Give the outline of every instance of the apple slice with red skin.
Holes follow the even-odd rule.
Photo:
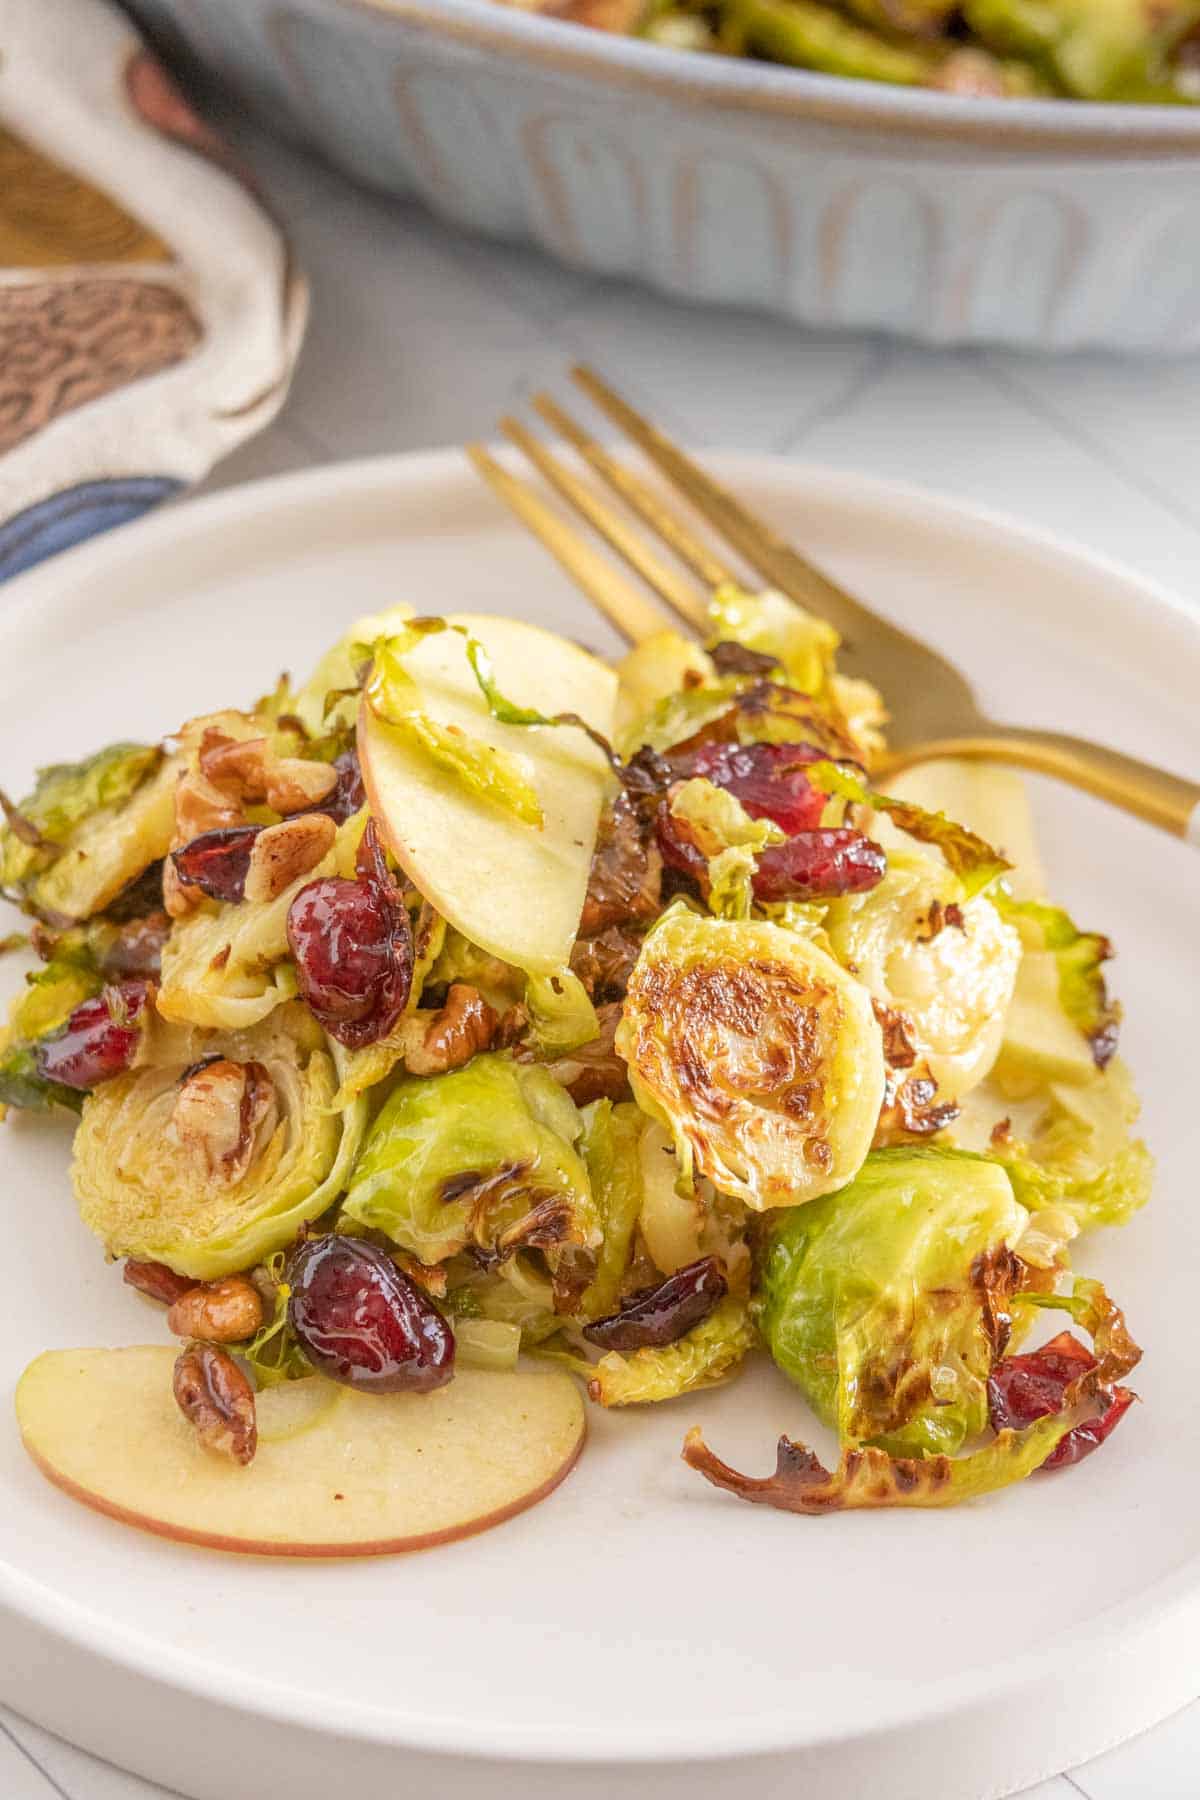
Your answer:
[[[362,706],[357,735],[359,758],[372,814],[390,850],[418,890],[456,928],[486,952],[532,973],[556,973],[568,963],[582,909],[601,807],[613,779],[603,753],[579,729],[512,726],[493,719],[468,664],[464,639],[457,631],[431,634],[405,656],[405,666],[419,683],[429,717],[517,758],[537,795],[544,818],[538,827],[481,798]],[[451,622],[463,626],[487,650],[499,690],[508,700],[550,714],[574,712],[605,737],[611,736],[618,682],[612,669],[562,637],[516,620],[478,615],[455,615]]]
[[[545,1498],[568,1475],[583,1447],[586,1428],[581,1390],[563,1370],[460,1371],[449,1385],[429,1394],[363,1395],[313,1377],[323,1392],[305,1406],[284,1386],[258,1395],[260,1442],[254,1461],[246,1468],[203,1448],[172,1397],[173,1347],[47,1351],[28,1366],[17,1385],[16,1414],[25,1448],[42,1472],[67,1494],[109,1517],[174,1540],[245,1554],[310,1558],[382,1555],[429,1547],[488,1529]]]

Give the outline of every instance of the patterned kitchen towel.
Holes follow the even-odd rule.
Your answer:
[[[307,285],[292,263],[286,239],[224,148],[145,48],[128,20],[105,0],[0,0],[0,581],[94,532],[128,520],[190,481],[273,418],[285,398],[307,316]]]

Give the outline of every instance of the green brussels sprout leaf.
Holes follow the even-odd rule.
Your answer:
[[[819,762],[805,770],[811,783],[826,793],[888,814],[901,831],[940,850],[952,872],[961,880],[966,900],[983,891],[1012,865],[981,837],[939,812],[931,812],[911,802],[878,793],[865,782],[857,771],[835,762]]]

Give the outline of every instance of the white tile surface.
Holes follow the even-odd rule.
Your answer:
[[[355,193],[338,178],[285,148],[243,137],[243,151],[288,224],[314,284],[313,322],[291,400],[280,421],[214,473],[206,486],[217,487],[331,458],[490,436],[497,416],[584,354],[613,372],[669,426],[697,443],[774,450],[937,487],[1066,533],[1200,598],[1200,362],[1148,365],[1088,358],[1050,362],[997,353],[934,354],[866,339],[830,339],[748,315],[703,313],[549,265],[532,252],[458,239],[414,210]],[[1026,1793],[1027,1800],[1200,1800],[1199,1703],[1157,1730]],[[0,1800],[168,1800],[164,1791],[115,1770],[0,1709]]]

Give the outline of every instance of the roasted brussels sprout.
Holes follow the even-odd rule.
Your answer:
[[[469,1247],[489,1260],[502,1261],[520,1247],[542,1250],[560,1292],[580,1291],[592,1275],[602,1224],[584,1164],[575,1147],[582,1130],[581,1117],[566,1092],[538,1065],[518,1065],[500,1054],[484,1054],[446,1075],[405,1080],[391,1094],[369,1132],[344,1208],[346,1217],[387,1234],[399,1247],[431,1265]]]
[[[834,900],[827,909],[825,927],[833,954],[863,984],[880,1006],[902,1015],[914,1051],[925,1063],[943,1101],[957,1100],[986,1076],[998,1055],[1021,958],[1020,940],[985,895],[966,901],[960,880],[944,865],[921,853],[892,851],[884,879],[871,891]]]
[[[703,919],[679,903],[649,932],[632,974],[616,1041],[643,1107],[671,1129],[685,1185],[698,1174],[755,1210],[799,1204],[841,1186],[856,1173],[871,1143],[884,1092],[883,1040],[866,991],[813,942],[770,922]]]
[[[293,1242],[301,1227],[331,1206],[347,1183],[365,1124],[365,1101],[335,1116],[329,1107],[338,1084],[334,1059],[324,1035],[301,1004],[292,1004],[246,1032],[182,1035],[177,1057],[137,1068],[108,1082],[87,1099],[75,1141],[73,1180],[83,1222],[101,1239],[110,1255],[164,1263],[177,1272],[204,1281],[248,1268]]]
[[[1010,1295],[1023,1277],[1013,1251],[1028,1221],[1003,1167],[987,1158],[937,1146],[874,1151],[851,1184],[777,1220],[763,1252],[760,1328],[776,1364],[802,1389],[820,1418],[835,1429],[843,1446],[875,1445],[894,1455],[952,1454],[988,1423],[987,1378],[1007,1339]]]
[[[174,822],[174,787],[179,771],[178,758],[166,759],[158,746],[116,744],[77,764],[51,766],[40,771],[33,792],[16,807],[7,807],[8,822],[0,832],[0,887],[9,890],[30,910],[58,922],[84,920],[105,909],[132,882],[168,851]]]

